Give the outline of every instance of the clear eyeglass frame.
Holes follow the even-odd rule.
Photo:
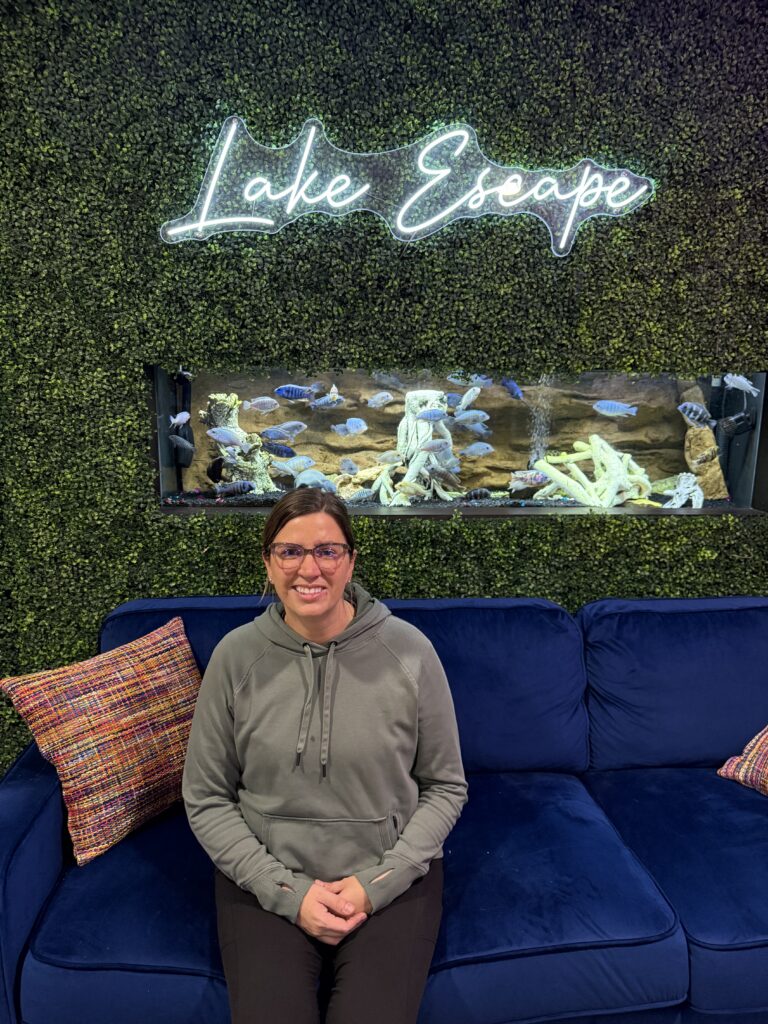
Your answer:
[[[306,548],[301,545],[277,542],[268,546],[267,553],[274,556],[282,568],[296,568],[301,564],[307,554],[311,554],[317,564],[326,569],[335,570],[345,554],[353,549],[346,543],[331,542],[317,545],[312,548]]]

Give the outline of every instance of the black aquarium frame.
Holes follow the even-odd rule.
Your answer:
[[[600,508],[589,506],[539,506],[531,504],[508,506],[479,506],[466,502],[453,505],[424,503],[411,506],[379,507],[347,505],[350,515],[371,517],[414,516],[438,519],[451,519],[458,510],[463,517],[506,518],[513,516],[566,515],[585,515],[594,514],[644,516],[717,515],[755,516],[768,513],[768,416],[764,415],[768,371],[749,374],[761,393],[761,402],[747,395],[747,409],[754,422],[754,427],[746,425],[727,439],[728,454],[727,481],[736,473],[737,481],[731,492],[732,503],[701,508],[658,508],[643,506]],[[152,427],[152,460],[158,509],[163,513],[183,516],[204,514],[210,516],[229,514],[267,516],[272,505],[169,505],[162,501],[168,494],[182,491],[182,470],[174,460],[174,449],[160,425],[168,422],[168,416],[179,413],[181,384],[159,365],[144,365],[145,374],[150,384],[150,411]]]

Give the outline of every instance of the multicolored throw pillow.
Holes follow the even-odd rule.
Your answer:
[[[730,757],[718,771],[717,774],[725,778],[734,780],[763,794],[768,796],[768,725],[748,742],[740,756]]]
[[[151,633],[111,651],[70,666],[1,680],[0,684],[31,731],[42,755],[53,764],[60,778],[76,862],[81,867],[110,848],[143,823],[181,798],[181,779],[193,714],[201,678],[180,616]]]

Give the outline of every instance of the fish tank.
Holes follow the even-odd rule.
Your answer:
[[[668,513],[767,508],[768,482],[757,456],[765,429],[762,413],[767,374],[726,372],[687,379],[670,374],[583,373],[577,376],[544,375],[528,381],[460,369],[438,373],[428,369],[326,372],[302,377],[277,369],[231,374],[191,372],[182,365],[174,372],[151,366],[159,501],[164,509],[269,509],[287,490],[310,485],[338,494],[354,513],[446,515],[459,508],[472,514],[503,515],[517,511],[595,509],[640,513]]]

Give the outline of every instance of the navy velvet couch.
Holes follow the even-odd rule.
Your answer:
[[[687,600],[604,600],[586,606],[574,617],[549,601],[521,599],[388,601],[391,610],[429,635],[443,661],[454,696],[470,799],[445,846],[444,915],[419,1024],[500,1024],[580,1018],[583,1022],[764,1024],[768,1019],[768,797],[717,776],[716,769],[768,723],[768,597]],[[228,1024],[229,1012],[216,934],[213,865],[193,837],[181,801],[81,869],[73,863],[57,776],[32,743],[0,782],[0,1024]],[[131,601],[108,615],[100,636],[101,650],[111,649],[181,615],[201,669],[221,636],[264,610],[256,597],[197,597]]]

